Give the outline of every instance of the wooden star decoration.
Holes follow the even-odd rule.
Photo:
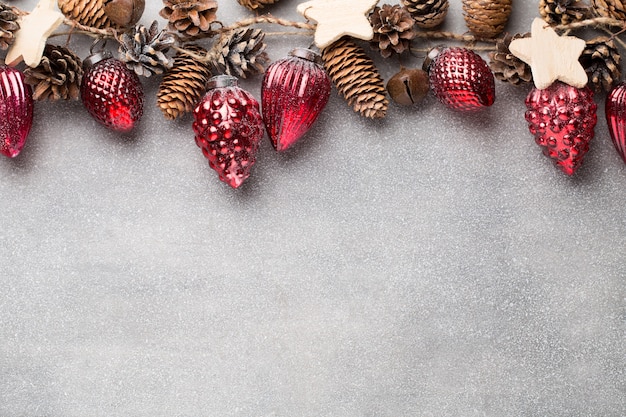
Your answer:
[[[48,37],[64,22],[64,15],[56,9],[56,0],[41,0],[30,14],[22,17],[19,19],[20,28],[15,34],[15,39],[13,44],[8,52],[5,60],[6,64],[12,66],[16,65],[23,59],[26,64],[30,67],[35,67],[40,63]]]
[[[585,47],[585,41],[573,36],[560,36],[541,19],[537,18],[532,22],[531,37],[513,40],[510,44],[509,49],[518,58],[530,65],[535,85],[537,89],[545,89],[558,79],[576,88],[583,88],[588,83],[588,77],[584,69],[578,60]]]
[[[298,5],[297,11],[305,17],[317,22],[317,26],[315,32],[314,42],[318,48],[323,49],[342,37],[348,35],[361,40],[371,40],[373,37],[373,30],[367,17],[369,13],[375,6],[379,0],[313,0]]]

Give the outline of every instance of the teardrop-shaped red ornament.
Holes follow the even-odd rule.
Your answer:
[[[458,47],[448,47],[443,49],[434,48],[429,54],[428,67],[430,86],[435,96],[446,106],[456,111],[474,111],[492,105],[495,100],[495,82],[494,77],[487,63],[477,54],[469,49]]]
[[[262,86],[262,99],[263,119],[269,136],[275,149],[279,151],[283,151],[289,148],[306,133],[316,120],[328,101],[331,89],[331,81],[322,66],[319,54],[307,49],[297,48],[290,52],[290,56],[275,62],[266,70]]]
[[[143,106],[144,96],[142,84],[136,74],[127,68],[123,62],[113,57],[106,51],[89,56],[84,62],[85,69],[81,85],[81,99],[88,112],[98,121],[110,129],[121,132],[127,132],[133,129],[143,115]]]
[[[23,74],[18,70],[3,66],[0,70],[0,152],[5,155],[11,158],[16,157],[22,150],[32,126],[33,120],[33,100],[31,87],[25,81]]]
[[[617,151],[626,164],[626,83],[622,82],[615,86],[606,98],[605,109],[605,113],[610,135]]]
[[[208,91],[194,110],[194,121],[192,126],[195,133],[196,144],[201,148],[211,167],[218,173],[220,180],[237,189],[249,176],[252,167],[255,162],[259,144],[264,134],[263,123],[257,100],[249,93],[237,86],[237,78],[225,75],[220,75],[210,79],[207,85]]]
[[[536,143],[542,148],[544,155],[553,159],[555,164],[567,175],[573,175],[583,162],[583,158],[589,149],[589,144],[594,135],[594,129],[597,122],[597,106],[593,100],[593,92],[589,87],[577,88],[561,82],[557,81],[545,89],[533,88],[526,98],[527,109],[525,116],[528,123],[530,132],[534,135]]]

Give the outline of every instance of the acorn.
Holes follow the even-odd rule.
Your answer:
[[[145,8],[145,0],[111,0],[104,7],[104,11],[107,17],[115,24],[120,27],[129,27],[135,25],[141,17]]]
[[[396,103],[407,106],[416,104],[422,101],[429,91],[429,78],[427,72],[421,69],[412,69],[402,68],[399,72],[392,77],[388,82],[386,88],[389,95]]]

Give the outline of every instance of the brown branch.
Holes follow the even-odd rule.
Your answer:
[[[552,26],[556,30],[568,30],[584,28],[605,26],[612,27],[626,28],[626,21],[607,17],[598,17],[584,20],[567,24]]]

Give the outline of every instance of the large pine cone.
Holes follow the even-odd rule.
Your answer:
[[[26,80],[33,88],[33,98],[36,100],[59,100],[78,99],[80,91],[80,83],[83,73],[81,58],[65,47],[48,44],[45,47],[44,54],[39,65],[33,68],[28,68],[25,70]]]
[[[403,0],[404,5],[414,19],[418,27],[428,29],[438,26],[443,22],[447,14],[449,6],[448,0]]]
[[[58,5],[60,10],[66,17],[79,23],[88,26],[101,29],[107,28],[113,26],[113,22],[108,17],[105,13],[104,8],[105,0],[58,0]]]
[[[206,32],[210,30],[211,23],[215,21],[218,4],[215,0],[163,0],[165,7],[160,11],[160,15],[169,21],[168,27],[170,30],[177,31],[192,37],[202,32]]]
[[[463,8],[465,21],[470,31],[479,37],[490,38],[494,38],[503,32],[512,10],[512,0],[463,0]]]
[[[584,20],[586,18],[590,16],[590,11],[589,6],[582,1],[578,0],[540,0],[539,5],[539,13],[546,22],[550,24],[568,24],[572,22]]]
[[[279,0],[238,0],[239,3],[243,6],[253,11],[264,8],[265,6],[273,4],[277,2]]]
[[[385,117],[388,106],[388,102],[383,81],[373,61],[367,55],[362,48],[347,38],[342,38],[323,50],[322,55],[324,66],[334,84],[339,92],[355,110],[363,116],[374,119]]]
[[[381,7],[376,7],[370,15],[369,19],[373,29],[374,35],[372,40],[372,44],[379,49],[382,56],[386,58],[390,56],[394,53],[401,54],[410,47],[410,42],[415,36],[414,26],[415,22],[407,10],[397,5],[390,5],[386,4]]]
[[[516,85],[532,81],[532,74],[530,66],[518,58],[510,52],[509,47],[512,40],[516,39],[530,37],[530,32],[523,35],[519,34],[512,36],[508,33],[503,39],[499,39],[496,44],[497,51],[489,54],[490,60],[489,65],[494,75],[498,80],[510,83]]]
[[[626,0],[592,0],[592,4],[594,8],[595,13],[601,16],[613,18],[620,20],[626,20]]]
[[[588,41],[584,50],[579,59],[581,63],[588,75],[589,85],[597,91],[601,91],[603,89],[608,92],[612,89],[613,85],[621,79],[620,56],[619,51],[613,40],[607,37],[601,36]]]
[[[174,64],[170,70],[164,75],[158,91],[157,98],[158,106],[162,111],[166,119],[173,120],[185,113],[191,112],[204,94],[207,82],[212,75],[206,63],[180,51],[174,58]],[[203,48],[196,45],[186,45],[185,50],[202,57],[206,57],[207,51]]]
[[[265,34],[261,29],[245,28],[240,28],[227,33],[223,34],[212,50],[210,56],[211,63],[215,66],[216,72],[222,73],[243,78],[247,78],[247,76],[262,73],[265,71],[264,65],[269,62],[269,58],[265,50],[267,45],[263,42]]]
[[[121,38],[119,50],[120,54],[120,59],[125,62],[127,66],[140,76],[150,77],[153,74],[161,74],[173,65],[173,59],[164,54],[176,43],[175,36],[168,32],[158,30],[158,22],[154,21],[149,29],[142,25],[135,26],[132,31],[124,33]]]
[[[18,20],[18,16],[14,9],[10,6],[0,3],[0,49],[5,50],[14,42],[14,34],[19,28]]]
[[[101,29],[112,27],[117,28],[123,28],[132,26],[138,21],[143,13],[145,6],[145,0],[58,0],[58,6],[61,11],[66,17],[79,23],[88,26]]]

